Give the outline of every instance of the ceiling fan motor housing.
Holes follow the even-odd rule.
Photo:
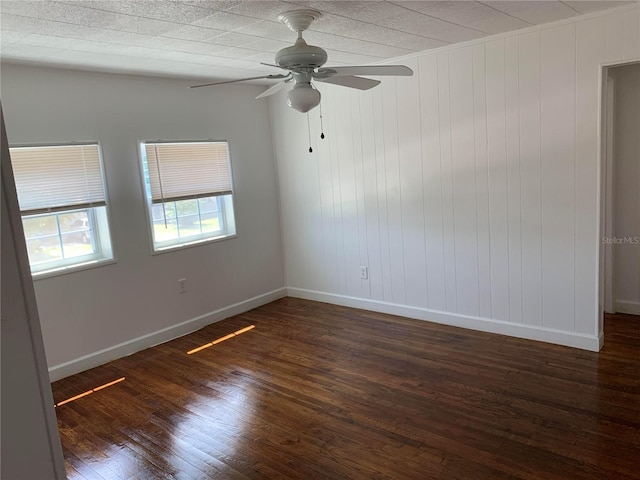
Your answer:
[[[319,47],[307,44],[302,38],[298,38],[293,46],[284,48],[277,52],[275,62],[280,66],[287,69],[306,68],[317,68],[325,64],[328,58],[326,51]]]

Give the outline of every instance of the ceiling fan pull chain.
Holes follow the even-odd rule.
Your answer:
[[[321,102],[319,106],[320,110],[320,115],[321,133],[320,138],[324,140],[325,136],[323,132],[323,118]]]
[[[307,111],[307,119],[308,129],[309,147],[309,153],[312,153],[313,151],[312,147],[311,146],[311,139],[310,128],[310,124],[309,115]]]

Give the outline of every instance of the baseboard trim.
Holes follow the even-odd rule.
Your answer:
[[[294,288],[286,288],[289,296],[378,312],[390,314],[458,327],[521,338],[540,341],[598,352],[601,347],[602,340],[597,336],[521,324],[517,324],[491,319],[464,315],[379,301],[304,289]]]
[[[622,313],[636,315],[640,315],[640,302],[631,301],[623,300],[615,300],[615,309],[617,313]]]
[[[287,288],[280,288],[202,315],[178,324],[135,338],[79,358],[53,366],[49,370],[50,381],[52,382],[95,367],[154,346],[180,337],[200,329],[208,325],[248,311],[286,296]]]

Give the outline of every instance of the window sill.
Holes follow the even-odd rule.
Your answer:
[[[195,240],[190,242],[186,242],[168,246],[161,247],[159,248],[153,247],[153,251],[152,254],[155,255],[162,254],[178,250],[180,250],[217,242],[237,238],[237,234],[230,234],[226,235],[218,236],[214,238],[208,238]]]
[[[95,260],[48,270],[32,273],[32,277],[33,281],[36,281],[78,272],[113,264],[117,263],[116,258],[108,258],[110,259]]]

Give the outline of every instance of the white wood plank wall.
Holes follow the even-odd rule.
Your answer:
[[[364,93],[320,83],[325,140],[320,140],[319,108],[310,112],[312,154],[308,153],[307,117],[287,108],[283,95],[271,99],[273,133],[278,167],[289,294],[388,311],[470,327],[595,349],[598,339],[597,305],[598,197],[598,112],[600,64],[640,59],[640,7],[634,6],[437,50],[401,60],[416,72],[409,78],[383,78],[383,85]],[[369,267],[369,280],[360,280],[360,265]]]

